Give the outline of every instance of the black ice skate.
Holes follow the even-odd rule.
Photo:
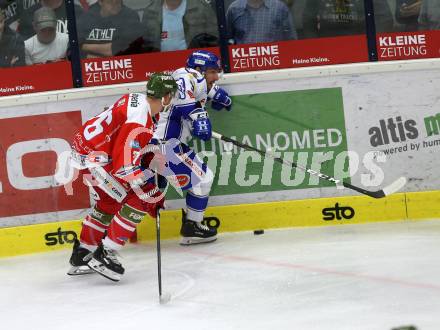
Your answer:
[[[89,268],[87,264],[92,257],[93,252],[92,252],[85,248],[80,247],[80,243],[78,239],[75,239],[72,253],[71,257],[69,261],[71,265],[71,267],[67,273],[69,275],[77,275],[92,274],[95,272]]]
[[[207,243],[215,241],[217,238],[217,229],[213,227],[208,227],[207,225],[194,221],[192,221],[186,218],[186,213],[182,208],[182,224],[180,232],[181,236],[182,236],[180,244],[183,245],[189,245],[203,243]]]
[[[121,264],[117,258],[117,253],[113,250],[106,247],[101,243],[93,254],[91,259],[88,263],[89,267],[101,275],[113,281],[119,281],[124,273],[124,269]]]

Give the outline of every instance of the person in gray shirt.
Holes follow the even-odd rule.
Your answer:
[[[243,44],[263,42],[270,42],[297,39],[297,34],[294,26],[293,19],[289,10],[285,3],[279,0],[235,0],[229,7],[226,14],[227,27],[230,38],[237,44]]]

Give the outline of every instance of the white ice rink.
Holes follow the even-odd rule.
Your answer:
[[[264,235],[255,236],[250,232],[220,235],[218,242],[202,246],[181,247],[174,241],[164,241],[163,246],[163,262],[164,290],[173,296],[167,305],[158,304],[155,243],[130,245],[121,252],[126,273],[121,282],[114,283],[96,274],[73,277],[66,276],[70,251],[65,251],[4,259],[0,259],[0,329],[5,330],[60,330],[65,329],[110,330],[149,329],[156,330],[255,329],[274,330],[282,329],[305,330],[388,330],[397,326],[414,325],[420,330],[440,330],[440,220],[432,221],[387,223],[266,231]]]

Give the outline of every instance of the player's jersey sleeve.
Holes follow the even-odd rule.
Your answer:
[[[176,96],[173,100],[173,107],[167,112],[161,112],[158,126],[155,133],[155,138],[164,140],[168,140],[172,138],[176,138],[185,143],[190,138],[191,134],[192,121],[190,115],[194,110],[204,106],[207,98],[207,92],[206,81],[202,75],[197,71],[185,68],[177,69],[173,74],[173,78],[176,80],[178,87],[178,92]]]

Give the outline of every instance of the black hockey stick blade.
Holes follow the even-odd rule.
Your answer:
[[[317,172],[313,170],[299,165],[293,162],[287,161],[270,153],[239,142],[235,140],[228,137],[222,135],[216,132],[212,132],[212,136],[216,139],[231,143],[241,148],[257,152],[265,157],[270,157],[282,164],[290,166],[299,169],[308,173],[311,175],[318,176],[320,179],[332,182],[336,184],[341,184],[345,187],[376,199],[382,198],[394,193],[398,191],[403,188],[407,181],[405,177],[401,177],[389,185],[384,188],[380,190],[374,191],[370,191],[356,186],[349,183],[332,177],[322,173]]]

